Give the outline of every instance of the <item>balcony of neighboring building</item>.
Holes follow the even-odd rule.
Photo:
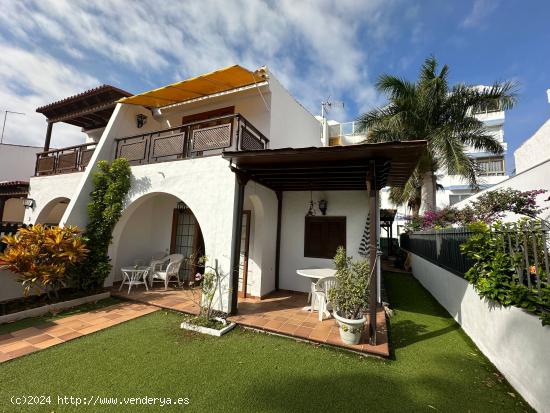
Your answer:
[[[47,129],[43,152],[37,154],[35,169],[35,176],[41,176],[83,171],[89,163],[102,132],[109,121],[117,102],[120,98],[132,96],[127,92],[109,85],[103,85],[98,87],[38,108],[36,111],[43,114],[47,119]],[[51,149],[52,135],[54,124],[60,122],[80,127],[85,136],[86,143],[61,148]]]
[[[328,142],[329,146],[348,145],[361,143],[367,139],[367,132],[361,129],[359,123],[354,121],[350,122],[340,123],[332,121],[328,121],[328,128],[329,138]]]

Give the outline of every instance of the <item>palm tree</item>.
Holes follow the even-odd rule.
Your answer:
[[[464,177],[473,189],[479,189],[478,169],[474,160],[467,155],[467,147],[495,154],[503,154],[503,147],[485,128],[483,123],[475,117],[475,113],[494,107],[504,110],[512,108],[516,102],[515,82],[495,82],[491,87],[478,87],[459,84],[449,87],[448,82],[448,66],[444,65],[437,74],[438,62],[433,56],[426,59],[422,66],[417,80],[412,82],[387,74],[382,75],[376,83],[377,89],[388,97],[388,102],[385,106],[374,109],[360,116],[357,121],[361,130],[367,131],[367,142],[376,142],[416,140],[427,140],[428,147],[404,189],[390,188],[390,200],[397,204],[406,203],[417,216],[421,205],[427,210],[436,208],[436,172],[440,169],[446,169],[448,173]]]

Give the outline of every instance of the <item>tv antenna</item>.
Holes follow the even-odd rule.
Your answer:
[[[321,116],[324,120],[326,113],[327,113],[333,108],[344,108],[344,102],[340,101],[331,100],[329,95],[326,101],[322,101],[321,104]]]
[[[8,112],[9,113],[14,114],[25,115],[25,113],[18,112],[6,110],[4,110],[4,117],[2,131],[0,138],[0,144],[3,143],[3,140],[6,122]]]

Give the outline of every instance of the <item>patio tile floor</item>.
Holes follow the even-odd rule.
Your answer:
[[[306,293],[278,291],[262,299],[248,298],[239,298],[237,315],[229,317],[229,320],[246,327],[283,335],[298,339],[345,348],[352,351],[386,357],[390,356],[385,314],[383,308],[379,308],[377,312],[377,346],[368,344],[368,335],[366,331],[359,345],[347,345],[341,341],[336,321],[332,318],[319,322],[317,312],[308,312],[303,309],[306,304]],[[141,286],[134,288],[129,295],[124,289],[120,293],[115,285],[111,291],[111,295],[131,300],[149,304],[163,308],[198,315],[199,309],[192,299],[192,291],[185,289],[178,289],[170,287],[167,291],[160,287],[147,291]]]
[[[124,302],[88,312],[65,317],[60,319],[0,335],[0,363],[9,360],[74,339],[81,336],[110,327],[110,326],[124,322],[158,310],[156,307],[137,303]]]

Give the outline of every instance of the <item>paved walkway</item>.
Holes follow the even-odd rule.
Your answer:
[[[9,360],[83,336],[138,317],[157,311],[158,307],[138,303],[124,302],[118,304],[66,317],[53,321],[22,329],[6,334],[0,335],[0,363]]]

